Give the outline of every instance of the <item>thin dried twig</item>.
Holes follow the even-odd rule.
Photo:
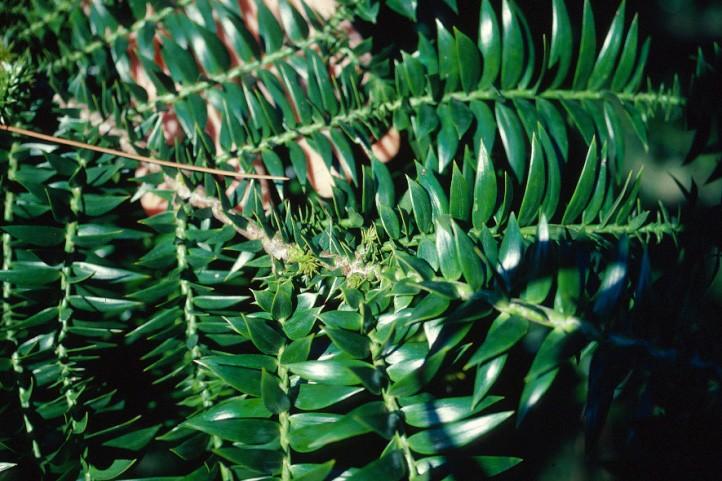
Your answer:
[[[146,163],[169,167],[181,170],[201,172],[211,174],[247,179],[258,179],[280,181],[288,181],[289,177],[260,174],[256,174],[226,171],[219,169],[178,163],[154,158],[93,145],[81,142],[44,134],[21,128],[0,124],[0,131],[5,131],[49,142],[98,152],[108,154]]]

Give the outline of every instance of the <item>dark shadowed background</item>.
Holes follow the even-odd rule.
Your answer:
[[[660,394],[662,401],[653,407],[654,415],[640,419],[631,407],[645,401],[620,388],[596,450],[586,454],[581,418],[586,391],[586,377],[582,371],[569,368],[554,384],[550,393],[517,430],[512,426],[488,439],[480,449],[489,454],[522,456],[526,462],[498,479],[596,481],[618,479],[681,480],[722,479],[722,407],[685,396],[686,373],[673,376],[677,388]],[[685,197],[673,178],[689,189],[693,179],[699,190],[699,200],[696,207],[684,215],[697,217],[703,230],[722,232],[722,221],[718,207],[722,198],[722,179],[707,184],[707,179],[720,161],[720,153],[704,155],[686,165],[682,164],[694,137],[684,118],[654,120],[650,132],[650,149],[646,152],[631,132],[627,141],[627,165],[631,169],[643,168],[641,200],[651,205],[659,200],[672,209],[685,207]],[[654,83],[670,85],[677,75],[685,93],[695,69],[695,56],[699,48],[708,53],[722,37],[722,0],[627,0],[626,24],[636,12],[639,16],[640,38],[650,36],[652,41],[647,73]],[[415,27],[434,39],[434,22],[437,17],[447,24],[463,25],[467,32],[475,31],[480,2],[459,0],[460,14],[456,15],[442,0],[419,0],[419,24]],[[714,275],[715,261],[710,261],[708,270],[714,279],[698,297],[699,309],[689,321],[705,328],[699,330],[714,338],[718,347],[722,338],[722,275]],[[395,44],[410,52],[415,49],[414,26],[393,11],[382,10],[376,27],[361,26],[362,34],[372,36],[377,50]],[[527,16],[536,40],[551,30],[551,1],[519,0],[518,4]],[[591,1],[595,15],[599,47],[619,3],[606,1]],[[578,39],[583,1],[566,1],[575,34]],[[512,359],[506,369],[524,372],[530,359]],[[501,385],[498,389],[514,398],[512,387]],[[674,245],[669,245],[668,258],[675,258]],[[719,392],[719,385],[712,385],[709,392]],[[722,96],[722,85],[715,91]]]

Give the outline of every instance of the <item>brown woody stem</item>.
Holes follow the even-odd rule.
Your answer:
[[[220,169],[178,163],[121,151],[104,147],[96,146],[81,142],[62,138],[41,133],[21,128],[0,124],[0,130],[41,140],[52,143],[64,145],[93,151],[157,165],[169,167],[181,170],[201,172],[211,174],[248,179],[259,179],[279,181],[285,181],[290,179],[288,177],[225,171]]]

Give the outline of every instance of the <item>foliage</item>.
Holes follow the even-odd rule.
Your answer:
[[[644,77],[650,45],[622,3],[597,49],[597,23],[587,0],[580,21],[573,24],[563,0],[551,1],[552,32],[542,40],[533,34],[523,10],[510,0],[480,2],[478,29],[466,32],[437,20],[433,35],[419,31],[415,51],[378,51],[369,40],[351,45],[342,24],[351,20],[373,25],[381,14],[417,18],[416,1],[344,0],[330,19],[281,0],[279,18],[257,1],[259,36],[254,36],[238,3],[227,0],[96,2],[84,7],[72,2],[34,2],[27,11],[7,10],[16,49],[37,54],[16,64],[54,88],[53,123],[58,135],[106,146],[130,145],[139,152],[193,164],[248,171],[259,165],[268,173],[293,177],[289,183],[232,182],[204,174],[182,175],[168,169],[135,178],[130,160],[4,138],[0,157],[4,201],[0,378],[3,422],[0,434],[0,468],[11,479],[239,479],[322,480],[477,479],[502,473],[521,462],[514,451],[499,452],[483,440],[528,418],[569,366],[589,376],[584,419],[589,447],[596,443],[618,386],[647,396],[670,381],[670,372],[695,373],[689,393],[718,404],[719,353],[660,319],[656,303],[664,296],[687,301],[695,286],[665,292],[663,282],[683,266],[704,270],[703,261],[691,264],[684,250],[693,245],[700,257],[716,255],[711,246],[686,235],[685,216],[643,207],[638,197],[641,172],[626,172],[623,162],[630,129],[646,147],[650,117],[679,115],[686,102],[679,83],[656,87]],[[332,197],[323,198],[311,188],[304,147],[313,149],[335,175]],[[401,132],[407,149],[389,164],[381,163],[372,147],[391,127]],[[170,200],[168,211],[146,218],[135,199],[149,190]],[[176,114],[184,135],[167,143],[163,128],[168,112]],[[212,111],[220,115],[217,144],[206,128]],[[178,460],[148,474],[149,457]],[[658,255],[668,245],[679,245],[679,256],[671,260]],[[20,95],[7,88],[1,105],[10,107]],[[142,85],[132,71],[141,64],[151,83]],[[515,386],[508,394],[494,383],[503,377]],[[695,285],[708,283],[698,272]]]

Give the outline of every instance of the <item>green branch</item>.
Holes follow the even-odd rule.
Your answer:
[[[515,89],[511,90],[480,90],[469,93],[457,92],[446,94],[441,101],[457,100],[463,102],[470,102],[476,100],[502,100],[506,99],[513,100],[517,99],[534,100],[541,98],[548,100],[587,101],[600,101],[611,95],[623,102],[637,105],[642,104],[652,106],[663,106],[680,107],[686,105],[686,99],[680,96],[659,92],[648,91],[635,93],[617,92],[606,90],[570,90],[556,89],[539,92],[531,89]],[[416,98],[412,100],[412,106],[424,104],[430,104],[435,103],[430,96]]]
[[[268,68],[285,59],[305,49],[320,43],[331,43],[339,39],[336,35],[338,24],[345,20],[349,19],[350,14],[346,8],[339,8],[328,20],[321,31],[315,31],[307,38],[298,44],[286,46],[261,58],[251,62],[241,64],[221,74],[215,75],[210,75],[205,79],[191,85],[181,87],[177,93],[170,93],[158,96],[156,99],[137,105],[133,110],[138,113],[144,113],[155,110],[158,104],[172,105],[176,102],[191,95],[202,92],[215,86],[249,75],[257,74],[259,70]]]
[[[241,154],[257,154],[281,145],[347,124],[353,124],[373,120],[383,120],[388,124],[394,113],[407,104],[414,108],[424,105],[437,106],[455,100],[466,103],[474,101],[495,101],[520,99],[531,100],[542,98],[549,100],[600,101],[609,95],[613,95],[622,102],[638,105],[659,106],[681,106],[685,104],[685,99],[681,97],[653,92],[643,92],[631,94],[606,91],[596,91],[552,90],[540,93],[533,90],[510,90],[482,89],[470,93],[454,92],[446,94],[438,101],[430,95],[414,96],[376,103],[372,102],[364,106],[341,113],[324,122],[318,121],[286,132],[265,137],[255,144],[247,144],[232,151],[219,154],[219,161],[224,161]]]
[[[17,348],[18,343],[13,326],[14,322],[13,317],[14,315],[10,301],[12,295],[12,284],[4,280],[2,288],[3,297],[2,306],[2,327],[5,331],[5,339],[13,346],[10,359],[15,375],[15,381],[19,403],[22,410],[22,419],[25,432],[31,443],[33,455],[37,461],[43,460],[39,444],[34,433],[35,428],[27,413],[31,408],[31,401],[32,392],[21,385],[24,369]],[[2,240],[3,258],[2,271],[11,271],[13,257],[12,240],[9,233],[2,233]],[[13,205],[15,201],[15,194],[9,187],[5,192],[4,201],[3,218],[4,224],[11,224],[13,220]],[[14,182],[18,166],[17,158],[15,154],[15,148],[17,144],[13,143],[9,152],[6,178],[8,182]]]
[[[291,466],[292,466],[290,440],[290,425],[289,410],[278,413],[280,430],[279,431],[280,447],[283,454],[281,477],[281,481],[291,481],[292,477]],[[290,379],[288,370],[283,364],[281,360],[286,346],[284,344],[279,350],[276,357],[277,371],[281,382],[280,386],[284,394],[288,394],[290,387]]]
[[[59,324],[55,352],[60,369],[59,376],[61,394],[65,396],[66,412],[71,416],[66,417],[66,423],[73,425],[75,417],[73,411],[78,402],[82,390],[78,391],[75,387],[78,382],[74,375],[72,362],[69,358],[68,348],[64,344],[70,328],[70,322],[73,317],[74,311],[69,300],[72,294],[73,285],[71,268],[76,250],[75,240],[78,232],[78,220],[82,202],[82,188],[77,186],[72,186],[69,206],[72,220],[66,224],[64,238],[64,255],[63,266],[60,272],[60,280],[61,298],[58,308],[58,320]],[[85,467],[89,465],[86,460],[87,451],[83,451],[80,455],[80,463],[83,467],[85,479],[89,479],[89,473]],[[85,168],[84,161],[80,160],[81,168]],[[79,436],[83,433],[72,434]]]
[[[2,311],[3,328],[6,329],[6,333],[7,339],[14,343],[14,332],[11,325],[13,316],[12,307],[9,301],[12,294],[11,290],[12,286],[10,282],[4,280],[2,290],[3,294]],[[10,270],[13,256],[10,233],[2,233],[3,263],[2,267],[3,271]],[[15,199],[14,191],[6,187],[4,197],[3,220],[5,224],[10,224],[13,220],[13,206]],[[17,170],[17,160],[14,154],[14,149],[15,145],[14,143],[8,156],[7,181],[9,182],[14,181]]]
[[[191,4],[194,0],[180,0],[175,7],[165,7],[154,14],[146,17],[135,22],[129,27],[125,27],[120,25],[112,32],[105,35],[100,39],[90,42],[81,49],[66,54],[52,62],[47,68],[52,72],[67,67],[68,65],[94,53],[95,51],[109,46],[118,39],[127,39],[133,34],[138,32],[144,27],[149,24],[160,22],[178,9]]]
[[[675,220],[660,220],[638,226],[633,223],[619,224],[548,224],[549,240],[560,240],[570,236],[574,239],[584,238],[589,239],[605,236],[619,237],[624,236],[637,237],[654,235],[659,238],[669,236],[675,236],[683,231],[683,226]],[[396,241],[407,247],[417,247],[420,241],[426,239],[433,241],[436,237],[432,234],[419,234],[407,241],[402,240]],[[533,239],[537,237],[539,228],[537,224],[520,227],[521,235],[527,239]],[[490,229],[492,235],[497,238],[504,236],[505,231],[497,226]],[[471,231],[472,237],[479,238],[479,231]]]
[[[568,315],[554,309],[538,304],[530,303],[520,299],[505,299],[495,294],[489,294],[487,297],[493,308],[499,312],[520,317],[534,323],[550,328],[560,330],[567,333],[578,331],[582,333],[590,340],[610,344],[618,348],[627,350],[632,349],[643,352],[647,356],[662,364],[672,364],[684,362],[694,369],[713,371],[718,378],[722,379],[722,366],[703,359],[696,354],[683,353],[674,348],[661,347],[648,340],[631,337],[626,335],[603,331],[596,324],[573,315]]]
[[[62,391],[66,399],[67,410],[70,411],[76,405],[78,393],[75,391],[71,365],[68,361],[68,351],[63,343],[68,334],[73,310],[70,304],[69,299],[72,293],[72,279],[71,266],[76,247],[75,242],[78,226],[78,215],[82,199],[82,191],[80,187],[71,187],[70,209],[74,219],[66,224],[64,240],[64,250],[65,258],[60,274],[60,287],[62,296],[58,308],[58,316],[59,328],[55,352],[60,366],[60,378],[62,386]]]
[[[403,421],[400,421],[396,427],[395,440],[401,448],[403,452],[407,470],[409,474],[408,479],[414,479],[418,474],[415,460],[407,439]],[[384,376],[388,377],[386,362],[381,354],[383,352],[384,346],[376,341],[371,335],[370,337],[372,341],[371,346],[371,356],[373,365],[377,368],[383,371]],[[382,390],[382,398],[385,406],[390,415],[396,414],[401,415],[401,408],[396,396],[390,394],[388,389],[385,386]]]
[[[683,231],[683,227],[678,223],[673,221],[661,220],[648,223],[640,227],[632,224],[549,224],[549,234],[551,239],[558,239],[563,237],[567,234],[571,234],[575,237],[592,237],[604,235],[609,235],[617,237],[625,235],[632,236],[652,235],[661,236],[675,235]],[[523,227],[520,229],[523,236],[529,238],[536,237],[539,226],[533,225]],[[497,231],[496,235],[502,235],[503,233]]]
[[[197,318],[194,312],[192,285],[184,278],[184,274],[189,268],[186,245],[187,240],[186,229],[186,221],[178,214],[182,206],[177,206],[174,213],[174,217],[176,225],[176,254],[177,266],[179,274],[180,292],[183,304],[183,315],[186,339],[184,345],[188,346],[193,345],[190,349],[191,360],[189,364],[192,370],[191,379],[191,388],[193,393],[200,392],[201,400],[204,408],[208,408],[212,403],[210,393],[207,385],[201,376],[200,371],[197,367],[197,362],[202,356],[197,340],[198,336]]]
[[[26,39],[35,34],[39,30],[43,29],[57,19],[62,17],[65,13],[69,12],[74,8],[78,6],[78,2],[66,0],[62,2],[55,4],[51,13],[45,15],[40,19],[33,22],[24,30],[20,31],[22,39]],[[27,13],[27,6],[21,10]]]

